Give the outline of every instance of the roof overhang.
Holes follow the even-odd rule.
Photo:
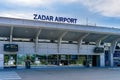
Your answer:
[[[20,19],[10,18],[0,17],[0,37],[10,37],[11,34],[13,37],[14,38],[28,38],[33,39],[37,37],[40,39],[57,40],[58,40],[61,35],[65,32],[67,32],[62,39],[62,40],[71,41],[77,41],[84,36],[84,35],[89,33],[90,34],[86,36],[83,40],[83,41],[88,42],[95,42],[101,39],[101,38],[105,38],[102,40],[105,42],[112,42],[119,39],[120,35],[120,29],[115,28],[101,27],[96,26],[82,25],[73,24],[61,23],[52,22],[40,21],[32,20]]]

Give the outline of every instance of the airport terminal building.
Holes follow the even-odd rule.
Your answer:
[[[0,67],[3,68],[25,68],[27,59],[28,60],[30,60],[31,67],[52,66],[67,66],[94,67],[99,67],[120,66],[120,49],[119,45],[120,37],[120,29],[96,26],[84,25],[73,24],[63,23],[53,22],[34,20],[20,19],[12,18],[0,17]]]

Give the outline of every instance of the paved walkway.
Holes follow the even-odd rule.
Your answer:
[[[20,80],[22,78],[14,71],[0,71],[0,80]]]
[[[45,68],[47,69],[43,68],[45,69],[30,69],[26,70],[28,69],[14,70],[2,70],[4,71],[0,72],[0,76],[2,74],[3,76],[4,73],[4,78],[2,75],[2,79],[1,77],[0,79],[5,80],[19,80],[17,79],[22,80],[120,80],[120,68],[75,68],[69,69],[71,68],[65,68],[51,69]],[[16,78],[14,77],[17,76]],[[5,75],[6,74],[8,75]],[[11,77],[8,77],[9,76]]]

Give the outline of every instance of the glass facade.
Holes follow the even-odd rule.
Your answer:
[[[16,68],[17,64],[17,55],[15,54],[5,54],[4,57],[4,68]]]
[[[30,55],[32,64],[30,65],[34,66],[47,65],[47,60],[45,55],[32,54],[34,55]]]
[[[48,55],[46,59],[47,59],[48,63],[48,65],[58,65],[58,56],[56,55]]]
[[[7,67],[7,66],[12,67],[14,66],[21,67],[25,68],[26,64],[27,63],[25,63],[28,58],[29,58],[30,62],[30,66],[33,67],[46,66],[44,65],[51,66],[79,66],[83,67],[92,66],[97,66],[98,63],[99,65],[99,60],[100,62],[99,58],[96,57],[98,56],[88,55],[72,55],[68,54],[70,55],[64,54],[52,54],[48,55],[32,54],[16,54],[18,55],[14,54],[10,55],[6,54],[4,56],[4,66]],[[9,65],[10,61],[8,60],[12,59],[10,60],[14,59],[14,60],[13,64],[12,61],[10,66],[10,63]]]
[[[22,54],[18,54],[17,57],[17,65],[18,67],[22,67],[25,66],[25,61],[26,55]]]

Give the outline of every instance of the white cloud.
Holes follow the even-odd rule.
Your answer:
[[[120,10],[119,6],[120,4],[120,0],[5,0],[3,1],[11,5],[28,6],[26,7],[37,7],[41,6],[49,8],[51,8],[51,5],[55,3],[56,4],[62,3],[66,4],[73,3],[73,2],[80,3],[87,7],[90,11],[98,13],[105,16],[114,17],[120,17]]]
[[[41,11],[40,13],[36,11],[37,12],[27,11],[18,11],[20,12],[16,11],[5,11],[0,13],[0,17],[5,17],[14,18],[27,19],[33,20],[34,16],[33,15],[34,13],[39,14],[43,15],[42,14],[46,15],[55,16],[60,16],[67,17],[71,17],[71,15],[67,14],[63,14],[59,13],[61,14],[57,13],[53,13],[48,11],[48,12]]]
[[[0,16],[3,17],[15,18],[28,19],[33,19],[33,14],[31,14],[28,12],[15,12],[17,13],[11,12],[2,12],[1,11]]]
[[[75,2],[80,0],[5,0],[3,1],[9,4],[11,4],[23,6],[29,6],[33,7],[42,6],[46,6],[50,5],[54,3],[58,4],[59,2],[64,3],[70,3]]]
[[[120,4],[120,0],[3,0],[5,1],[0,1],[1,2],[5,2],[10,5],[15,5],[24,6],[33,7],[37,7],[41,6],[46,7],[47,5],[47,12],[43,11],[38,12],[38,15],[40,12],[40,14],[44,13],[42,14],[52,15],[65,16],[68,14],[60,14],[56,13],[55,15],[54,8],[55,7],[50,6],[55,3],[56,4],[63,3],[67,4],[72,3],[76,2],[74,3],[79,3],[87,7],[91,12],[98,13],[104,16],[113,17],[120,17],[120,10],[119,6]],[[35,13],[31,11],[27,12],[27,11],[28,10],[24,11],[24,8],[23,11],[21,11],[17,12],[17,10],[15,11],[8,12],[4,11],[6,12],[2,12],[1,11],[0,16],[8,17],[21,18],[29,19],[33,19],[33,14]],[[53,12],[52,10],[53,8]]]
[[[44,11],[40,10],[37,10],[40,12],[35,11],[37,12],[33,12],[36,10],[32,10],[32,9],[28,11],[29,10],[25,10],[24,7],[22,11],[21,10],[17,10],[17,9],[17,7],[15,7],[16,9],[14,10],[2,11],[0,12],[0,16],[5,17],[17,18],[28,19],[33,19],[33,14],[35,13],[39,14],[43,14],[57,16],[63,16],[67,17],[70,16],[68,17],[72,16],[68,14],[64,14],[60,13],[61,14],[54,12],[54,7],[50,6],[55,3],[55,4],[64,3],[66,4],[79,1],[80,0],[3,0],[5,1],[0,1],[0,3],[3,3],[15,6],[18,5],[22,7],[21,8],[24,6],[25,8],[26,6],[31,8],[32,7],[39,8],[40,6],[47,7],[47,10],[42,10]]]
[[[89,10],[95,12],[100,13],[102,15],[110,17],[120,17],[120,7],[119,9],[120,4],[120,0],[80,0],[80,3],[86,6],[86,8],[87,6]]]
[[[82,4],[87,7],[90,11],[101,14],[102,15],[112,17],[120,17],[120,10],[119,6],[120,4],[120,0],[115,1],[117,0],[5,0],[0,2],[5,2],[10,5],[15,5],[24,6],[33,7],[37,7],[41,6],[46,7],[46,5],[48,10],[53,9],[55,8],[50,6],[51,5],[55,3],[56,4],[63,3],[67,4],[77,2],[75,3],[79,3]],[[33,13],[31,12],[20,11],[16,13],[13,12],[15,11],[10,11],[12,12],[3,12],[5,13],[1,12],[0,15],[0,16],[13,17],[19,18],[23,18],[32,19],[32,17],[31,17]],[[50,13],[50,10],[49,13],[47,11],[46,14],[50,15],[48,14],[52,15],[54,13]],[[62,15],[62,14],[55,14],[58,15]],[[44,10],[43,12],[45,13]],[[63,16],[64,15],[66,14],[63,14]],[[42,13],[41,11],[40,13]]]
[[[58,0],[63,3],[68,3],[79,2],[79,0]]]
[[[57,0],[4,0],[4,2],[11,4],[22,6],[28,6],[31,7],[29,6],[33,7],[42,6],[46,6],[55,2]]]

